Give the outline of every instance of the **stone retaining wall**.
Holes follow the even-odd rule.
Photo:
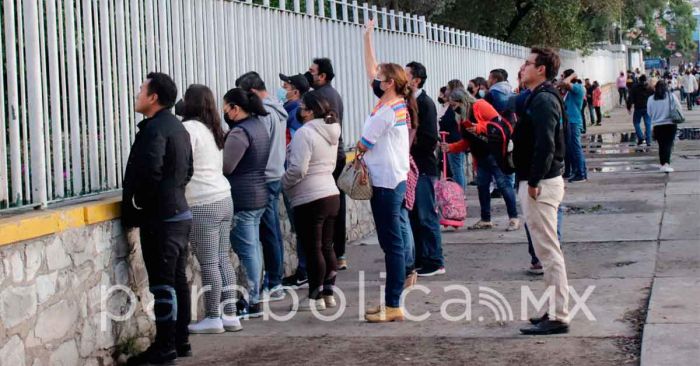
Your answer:
[[[70,365],[115,365],[114,357],[122,353],[146,349],[155,328],[143,307],[152,301],[143,264],[137,231],[125,232],[117,219],[70,230],[36,239],[0,246],[0,365],[15,366]],[[347,227],[349,239],[354,240],[371,233],[374,229],[368,202],[348,201]],[[286,215],[282,208],[282,223],[285,236],[285,270],[288,275],[296,266],[296,254],[294,241]],[[188,279],[198,287],[201,279],[196,261],[191,256],[188,268]],[[133,316],[124,321],[112,321],[107,314],[124,314],[134,308]],[[134,298],[117,288],[132,290]],[[198,307],[198,315],[203,316],[201,300]],[[239,268],[237,257],[232,254],[234,265]]]

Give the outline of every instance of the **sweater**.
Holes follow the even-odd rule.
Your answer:
[[[413,144],[410,148],[411,155],[413,158],[420,173],[430,176],[438,176],[438,161],[435,152],[439,140],[438,131],[437,112],[435,104],[425,91],[422,89],[416,100],[417,102],[419,123],[415,133],[417,134]]]
[[[286,152],[286,137],[287,113],[283,106],[274,98],[269,96],[263,100],[263,106],[269,115],[258,117],[267,129],[270,140],[270,150],[265,172],[265,178],[266,182],[278,181],[284,173],[284,164]]]
[[[228,181],[224,176],[222,171],[223,165],[223,152],[218,147],[215,142],[214,136],[207,126],[196,120],[189,120],[182,123],[189,133],[193,156],[193,166],[194,172],[190,181],[186,187],[185,195],[189,206],[198,206],[216,202],[224,199],[230,196],[230,186]]]
[[[322,119],[315,119],[304,124],[296,133],[290,144],[290,152],[287,169],[282,178],[282,185],[293,207],[295,207],[327,197],[340,194],[332,174],[336,165],[336,152],[341,131],[339,123],[328,124]]]
[[[647,101],[647,113],[650,117],[652,126],[669,124],[673,123],[670,116],[671,108],[671,103],[675,103],[675,108],[680,111],[681,107],[679,100],[673,94],[667,94],[666,98],[659,100],[655,100],[653,95],[650,96]],[[669,103],[668,97],[670,95],[673,100]]]

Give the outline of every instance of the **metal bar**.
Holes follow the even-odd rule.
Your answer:
[[[130,120],[128,84],[127,71],[127,65],[128,59],[126,53],[127,48],[125,30],[126,26],[125,5],[123,1],[116,1],[116,11],[115,15],[116,25],[116,35],[117,65],[118,84],[119,116],[117,120],[120,127],[121,158],[119,162],[119,172],[123,172],[126,167],[128,157],[130,150]]]
[[[63,176],[63,152],[62,145],[63,139],[61,122],[62,122],[60,106],[61,106],[61,93],[59,73],[58,41],[57,37],[58,33],[56,22],[57,14],[55,0],[48,0],[46,10],[47,36],[50,88],[51,129],[53,165],[54,198],[64,197],[65,191]]]
[[[9,130],[10,150],[10,194],[9,205],[18,205],[23,199],[22,180],[21,148],[20,143],[19,96],[17,74],[18,76],[17,65],[16,33],[14,0],[5,0],[3,8],[6,60],[5,65],[7,88],[7,110]]]

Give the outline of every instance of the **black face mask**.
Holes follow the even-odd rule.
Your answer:
[[[441,98],[443,97],[438,97],[437,99],[439,104],[444,104],[446,102],[445,99]]]
[[[372,87],[374,93],[377,98],[381,98],[384,94],[384,90],[381,89],[381,82],[382,81],[374,79],[376,80],[373,80]]]
[[[223,121],[230,127],[228,128],[232,128],[235,123],[235,121],[234,121],[228,117],[228,114],[224,112],[223,115]]]
[[[174,106],[174,111],[175,115],[182,117],[184,116],[184,110],[185,104],[183,99],[180,99]]]
[[[454,109],[455,113],[459,115],[461,115],[462,111],[462,108],[460,107],[458,107]]]
[[[313,75],[309,72],[307,71],[304,75],[304,76],[308,82],[311,87],[314,87],[314,80]]]

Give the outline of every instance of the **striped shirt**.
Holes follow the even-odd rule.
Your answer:
[[[409,169],[409,147],[408,126],[410,118],[405,101],[401,97],[385,103],[379,102],[375,107],[365,122],[362,134],[361,141],[369,150],[365,153],[364,158],[370,173],[373,186],[392,189],[402,182],[406,180]]]

